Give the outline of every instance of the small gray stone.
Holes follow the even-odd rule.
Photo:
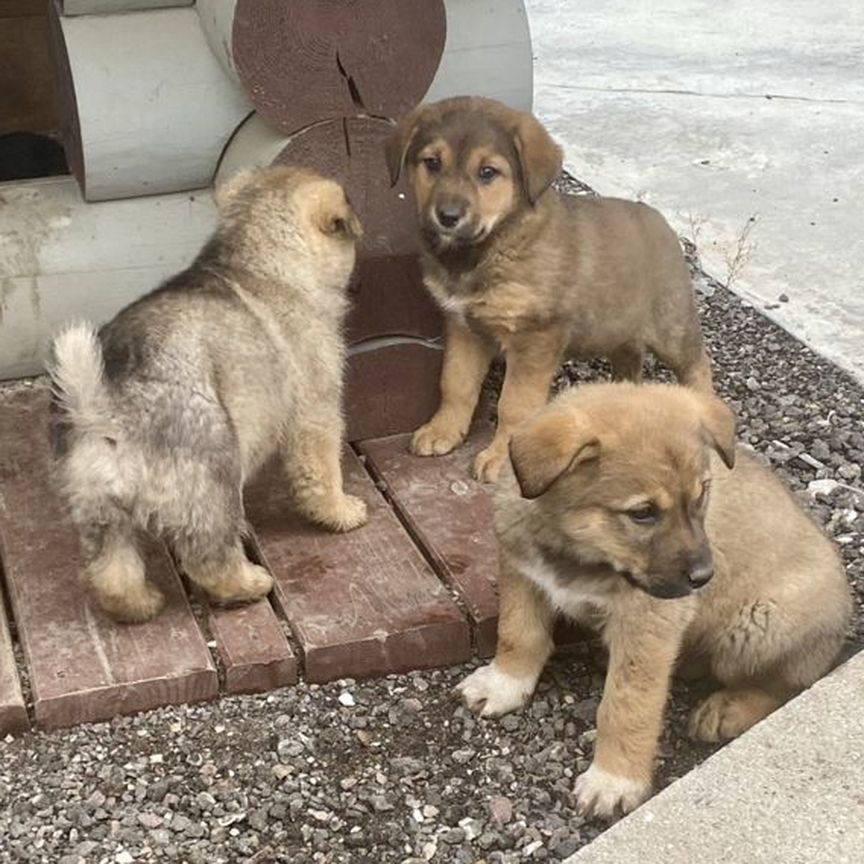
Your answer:
[[[452,760],[456,763],[460,765],[466,764],[474,758],[476,754],[475,750],[468,748],[454,751],[451,755]]]
[[[452,827],[442,832],[439,836],[442,841],[450,845],[456,845],[463,842],[466,838],[466,833],[464,829],[460,827]]]
[[[490,815],[495,822],[502,825],[510,822],[513,816],[513,807],[512,802],[508,798],[501,796],[493,796],[489,802]]]

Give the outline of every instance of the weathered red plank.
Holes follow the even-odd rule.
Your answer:
[[[297,683],[298,677],[297,662],[280,622],[267,599],[236,608],[208,607],[208,620],[224,670],[224,689],[229,694],[261,692]]]
[[[368,525],[346,534],[333,534],[308,524],[292,512],[288,490],[278,471],[266,469],[247,497],[247,514],[257,536],[258,546],[276,581],[276,596],[304,651],[306,679],[314,683],[342,677],[368,677],[419,668],[448,665],[466,660],[471,652],[468,626],[444,585],[437,579],[351,451],[346,451],[343,463],[346,490],[365,499],[370,517]]]
[[[103,719],[174,703],[194,701],[216,696],[218,689],[216,670],[165,549],[151,542],[146,549],[147,571],[166,596],[166,608],[154,621],[138,625],[118,625],[89,604],[77,577],[82,563],[77,538],[52,487],[47,436],[47,394],[43,388],[4,394],[0,398],[0,541],[10,597],[30,675],[37,726],[50,728]]]
[[[29,729],[29,722],[16,665],[9,626],[2,601],[0,601],[0,735]],[[0,568],[0,576],[2,576],[2,568]]]
[[[440,457],[415,457],[408,450],[410,434],[364,441],[359,444],[360,452],[366,455],[369,469],[386,487],[403,521],[443,578],[454,587],[463,601],[471,622],[479,656],[488,656],[495,652],[498,605],[496,585],[498,568],[497,546],[493,528],[490,489],[472,479],[470,470],[475,454],[491,440],[492,428],[483,422],[471,435],[465,444],[450,454]]]

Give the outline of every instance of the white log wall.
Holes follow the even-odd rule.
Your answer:
[[[243,92],[227,75],[211,51],[194,8],[178,8],[105,16],[64,17],[61,22],[75,88],[83,151],[86,199],[98,201],[205,187],[211,183],[224,145],[251,108]]]
[[[423,100],[430,102],[457,95],[479,96],[496,99],[517,110],[531,111],[533,96],[533,60],[527,15],[524,0],[445,0],[447,31],[443,54],[439,68]]]
[[[218,167],[214,184],[222,183],[242,169],[267,166],[272,164],[288,143],[290,139],[267,124],[257,113],[253,113],[240,126],[225,149]]]
[[[211,192],[203,191],[89,204],[82,201],[77,182],[69,177],[0,184],[0,379],[38,374],[43,368],[51,335],[68,320],[89,320],[99,324],[111,318],[117,311],[190,263],[215,226],[216,217]]]
[[[219,61],[225,71],[239,85],[239,77],[235,68],[232,51],[232,44],[233,22],[237,0],[197,0],[196,9],[201,25],[212,51]]]
[[[149,9],[171,7],[191,6],[195,0],[62,0],[62,8],[63,14],[71,16],[93,14],[108,14]]]

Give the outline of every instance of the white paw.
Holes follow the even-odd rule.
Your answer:
[[[347,532],[363,525],[368,521],[367,506],[363,500],[353,495],[345,495],[340,509],[338,521],[335,526],[337,531]]]
[[[651,784],[644,781],[608,773],[592,763],[590,767],[577,778],[574,789],[579,811],[586,816],[598,816],[604,818],[609,818],[629,812],[637,807],[651,794]]]
[[[536,685],[537,677],[517,678],[502,671],[493,663],[476,670],[464,679],[455,689],[461,696],[467,706],[473,711],[483,717],[494,717],[508,713],[523,707],[531,696]]]

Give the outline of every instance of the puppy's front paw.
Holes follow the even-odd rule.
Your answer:
[[[327,508],[326,512],[319,512],[311,515],[323,526],[335,532],[344,533],[364,525],[368,519],[366,503],[360,498],[350,495],[342,495],[335,505]]]
[[[351,495],[345,495],[342,500],[338,513],[338,521],[335,527],[337,531],[346,532],[355,529],[365,524],[368,519],[367,506],[365,502],[358,497]]]
[[[598,817],[609,819],[629,812],[634,809],[650,795],[651,789],[650,783],[637,779],[615,775],[607,772],[592,763],[590,767],[577,778],[574,789],[578,808],[581,814],[587,817]]]
[[[461,696],[468,708],[484,717],[496,717],[523,707],[530,697],[536,685],[536,678],[517,678],[502,671],[493,663],[474,671],[455,687],[455,691]]]
[[[411,452],[420,456],[443,455],[452,451],[462,442],[465,434],[463,430],[449,422],[436,416],[430,421],[416,430],[413,434],[410,446]]]
[[[509,456],[506,445],[501,448],[494,443],[485,449],[479,452],[474,461],[473,474],[478,481],[486,483],[493,483],[497,481],[499,475]]]

